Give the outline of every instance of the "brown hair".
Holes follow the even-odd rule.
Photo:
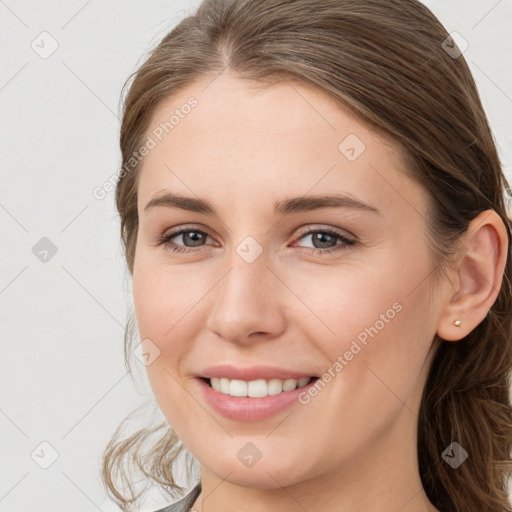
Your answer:
[[[419,411],[418,448],[420,475],[428,498],[440,511],[511,511],[506,488],[511,471],[512,419],[509,380],[512,363],[511,337],[512,323],[510,238],[512,226],[507,216],[505,190],[509,190],[474,80],[463,56],[452,53],[457,49],[439,20],[417,0],[204,0],[195,14],[183,20],[161,40],[134,76],[125,99],[120,140],[123,165],[115,193],[121,221],[121,232],[128,268],[133,271],[138,224],[137,187],[140,165],[126,166],[143,143],[152,115],[161,102],[196,80],[212,78],[227,69],[241,77],[267,83],[289,79],[316,86],[331,95],[360,120],[390,137],[404,153],[407,173],[425,188],[431,200],[426,223],[438,271],[443,269],[468,223],[484,210],[494,209],[505,224],[510,242],[502,287],[487,317],[459,343],[447,342],[435,336],[439,345],[432,364]],[[138,500],[130,483],[131,466],[135,466],[173,496],[180,488],[173,479],[172,466],[178,454],[180,441],[165,422],[154,429],[144,429],[122,441],[115,434],[104,452],[102,475],[109,492],[123,509]],[[455,470],[444,461],[440,454],[455,440],[470,454],[467,460]],[[125,353],[128,366],[133,325],[128,325],[125,338]],[[129,487],[129,497],[114,482],[114,473]],[[145,447],[143,443],[159,432],[157,439]]]

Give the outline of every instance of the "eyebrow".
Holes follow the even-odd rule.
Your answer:
[[[299,197],[278,201],[274,205],[274,215],[281,215],[311,211],[323,208],[348,208],[371,212],[380,215],[381,213],[377,208],[360,200],[346,195],[338,194],[331,195],[320,195]],[[144,211],[157,207],[165,207],[182,209],[188,211],[213,215],[218,215],[215,209],[208,201],[198,198],[190,197],[173,194],[167,193],[155,196],[146,204]]]

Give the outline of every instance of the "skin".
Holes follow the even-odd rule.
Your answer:
[[[185,445],[201,464],[202,493],[194,505],[196,511],[358,511],[403,512],[436,511],[424,492],[419,475],[416,453],[418,410],[435,347],[433,340],[436,332],[447,340],[460,340],[484,318],[500,288],[506,254],[506,231],[498,216],[489,210],[473,221],[462,241],[460,255],[444,278],[436,279],[424,222],[429,198],[421,186],[405,176],[397,147],[349,115],[322,91],[297,83],[284,82],[263,89],[226,71],[211,82],[212,77],[192,84],[162,104],[153,115],[150,128],[160,125],[193,95],[199,103],[144,159],[138,190],[139,226],[133,276],[134,303],[141,340],[150,339],[161,352],[146,369],[157,403]],[[227,363],[242,366],[275,365],[321,376],[366,328],[373,325],[397,302],[402,308],[307,405],[298,403],[265,421],[247,422],[227,419],[215,412],[203,399],[195,376],[208,365]],[[336,193],[353,196],[378,209],[379,213],[351,208],[327,208],[275,216],[272,211],[275,200]],[[145,210],[145,205],[163,190],[209,201],[218,213],[214,215],[161,206]],[[164,244],[156,245],[158,237],[191,223],[192,237],[199,230],[208,235],[199,246],[180,234],[169,242],[192,249],[190,253],[174,253]],[[355,134],[367,147],[355,161],[349,161],[337,147],[350,134]],[[335,236],[322,245],[315,244],[310,230],[331,227],[357,243],[348,246]],[[263,251],[251,264],[238,255],[236,247],[250,235]],[[250,441],[263,455],[253,467],[244,466],[236,453]],[[339,248],[329,254],[312,253],[312,248]]]

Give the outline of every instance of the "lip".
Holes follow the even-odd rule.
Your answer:
[[[315,384],[316,379],[312,381],[304,387],[274,395],[259,398],[245,397],[235,397],[217,391],[210,387],[205,380],[198,378],[197,380],[204,398],[214,411],[231,420],[255,422],[266,419],[286,410],[294,404],[298,404],[299,395],[304,392],[311,386]]]
[[[251,380],[279,378],[284,380],[288,378],[298,379],[306,377],[314,377],[313,375],[271,367],[265,367],[237,368],[230,365],[220,365],[203,370],[202,375],[196,377],[203,398],[214,411],[228,419],[239,421],[252,422],[261,421],[276,415],[295,405],[299,404],[299,395],[305,392],[316,383],[317,377],[305,386],[291,391],[287,391],[276,395],[269,395],[265,397],[236,397],[222,393],[213,389],[206,381],[207,378],[216,377],[225,377],[230,379]]]
[[[231,380],[235,379],[249,381],[257,380],[261,379],[268,380],[275,378],[284,380],[289,379],[294,379],[298,380],[307,377],[319,377],[311,373],[304,373],[289,369],[285,369],[273,366],[264,366],[238,367],[228,364],[222,364],[209,367],[204,369],[197,377],[206,378],[216,377],[220,378],[224,377]]]

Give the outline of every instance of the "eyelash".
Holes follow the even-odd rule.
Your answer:
[[[331,228],[323,228],[319,229],[312,229],[305,231],[300,235],[299,240],[313,234],[320,233],[327,234],[342,241],[342,244],[338,244],[333,248],[324,249],[312,248],[306,248],[309,254],[316,254],[325,255],[337,251],[344,250],[349,246],[355,245],[356,241],[346,237],[338,231]],[[204,246],[201,246],[196,249],[174,244],[170,240],[182,234],[193,232],[208,236],[208,234],[201,230],[191,227],[185,227],[177,231],[165,234],[157,238],[154,244],[158,246],[164,244],[165,244],[167,249],[177,253],[194,253],[202,252]]]

